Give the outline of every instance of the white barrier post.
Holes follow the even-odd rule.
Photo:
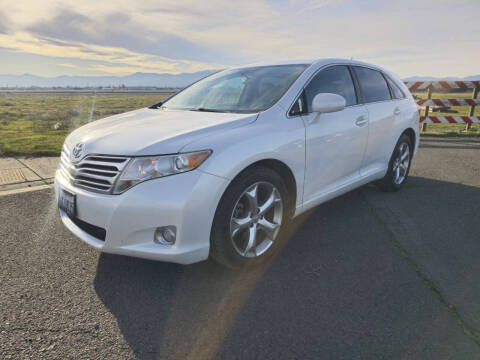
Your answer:
[[[478,97],[479,87],[477,86],[473,89],[472,94],[472,99],[476,99]],[[470,108],[468,117],[473,117],[474,115],[475,109],[475,105],[471,105]],[[471,124],[469,121],[466,125],[465,130],[466,132],[471,129]]]
[[[427,99],[431,99],[432,97],[432,87],[428,87],[427,90]],[[422,124],[422,129],[421,127],[422,132],[425,132],[427,129],[427,123],[424,121]],[[424,115],[426,119],[428,116],[429,110],[429,106],[425,106],[425,113]]]

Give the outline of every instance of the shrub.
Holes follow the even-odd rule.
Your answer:
[[[69,117],[75,117],[80,115],[80,112],[78,110],[74,109],[70,109],[66,111],[66,116]]]

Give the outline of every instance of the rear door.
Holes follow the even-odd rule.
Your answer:
[[[367,176],[382,170],[388,166],[388,162],[391,155],[392,143],[392,136],[391,135],[394,130],[395,112],[399,110],[396,109],[391,97],[390,90],[384,75],[379,71],[370,68],[359,66],[353,66],[354,72],[357,78],[362,97],[362,101],[365,105],[368,111],[369,117],[369,127],[368,142],[360,172],[361,176]]]
[[[306,170],[304,190],[304,202],[312,201],[359,178],[359,171],[367,143],[368,131],[368,114],[364,106],[359,104],[352,76],[348,66],[340,65],[334,65],[320,71],[305,87],[303,97],[304,105],[296,107],[306,109],[302,115],[306,129]],[[309,112],[314,96],[320,93],[334,93],[343,96],[346,100],[347,108],[337,112],[321,114]]]

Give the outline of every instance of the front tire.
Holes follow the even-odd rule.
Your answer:
[[[378,182],[379,187],[384,191],[389,192],[394,192],[400,190],[408,178],[413,152],[413,147],[409,136],[403,134],[398,140],[390,160],[388,170],[384,178]]]
[[[264,262],[272,255],[279,236],[283,229],[288,218],[290,204],[287,187],[279,174],[269,168],[254,166],[244,171],[232,181],[222,197],[217,208],[212,226],[210,255],[212,259],[221,264],[230,268],[240,268]]]

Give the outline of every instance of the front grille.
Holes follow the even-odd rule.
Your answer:
[[[70,182],[74,186],[97,192],[106,193],[111,193],[115,182],[117,178],[128,162],[129,158],[127,157],[104,155],[88,155],[78,162],[73,163],[70,158],[70,152],[65,145],[61,151],[60,168],[65,176]]]

